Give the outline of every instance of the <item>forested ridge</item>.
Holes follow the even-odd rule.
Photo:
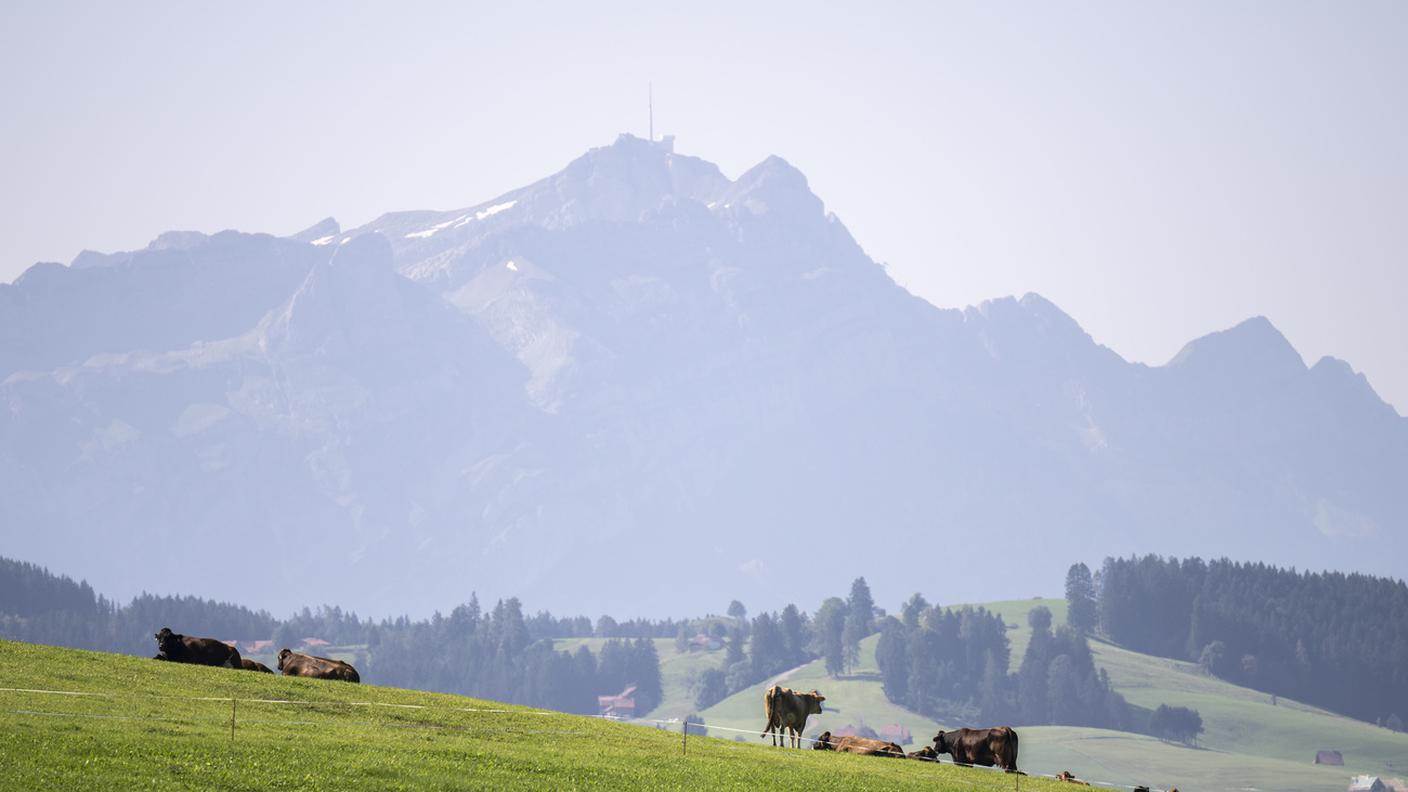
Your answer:
[[[1335,572],[1312,573],[1228,560],[1177,559],[1152,556],[1105,560],[1097,585],[1099,628],[1109,639],[1136,651],[1198,662],[1209,673],[1239,685],[1292,698],[1350,716],[1401,730],[1408,713],[1408,585],[1401,580]]]

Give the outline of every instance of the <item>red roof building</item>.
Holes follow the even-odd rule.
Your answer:
[[[599,715],[603,717],[621,719],[634,717],[636,708],[633,696],[638,686],[632,685],[624,689],[620,694],[613,696],[598,696]]]

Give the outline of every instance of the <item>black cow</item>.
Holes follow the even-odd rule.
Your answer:
[[[991,766],[995,765],[1009,772],[1017,772],[1018,736],[1012,728],[1004,726],[985,729],[962,728],[954,731],[939,731],[934,738],[934,748],[937,753],[950,753],[957,764]]]
[[[154,636],[159,649],[155,659],[176,662],[233,668],[240,668],[242,659],[237,649],[218,640],[181,635],[165,627]]]

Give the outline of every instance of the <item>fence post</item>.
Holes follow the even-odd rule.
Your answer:
[[[687,756],[687,743],[689,722],[687,715],[683,723],[683,730],[682,753],[683,755]]]
[[[230,734],[231,743],[233,743],[235,739],[236,715],[236,698],[232,696],[231,701],[231,711]]]

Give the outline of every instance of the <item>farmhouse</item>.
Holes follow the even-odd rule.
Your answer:
[[[621,719],[635,717],[636,705],[633,697],[637,687],[631,684],[619,694],[614,696],[598,696],[599,717]]]
[[[1378,776],[1361,775],[1353,778],[1349,787],[1349,792],[1387,792],[1388,788]]]
[[[689,651],[712,651],[722,648],[722,642],[718,639],[701,632],[695,635],[689,642]]]

